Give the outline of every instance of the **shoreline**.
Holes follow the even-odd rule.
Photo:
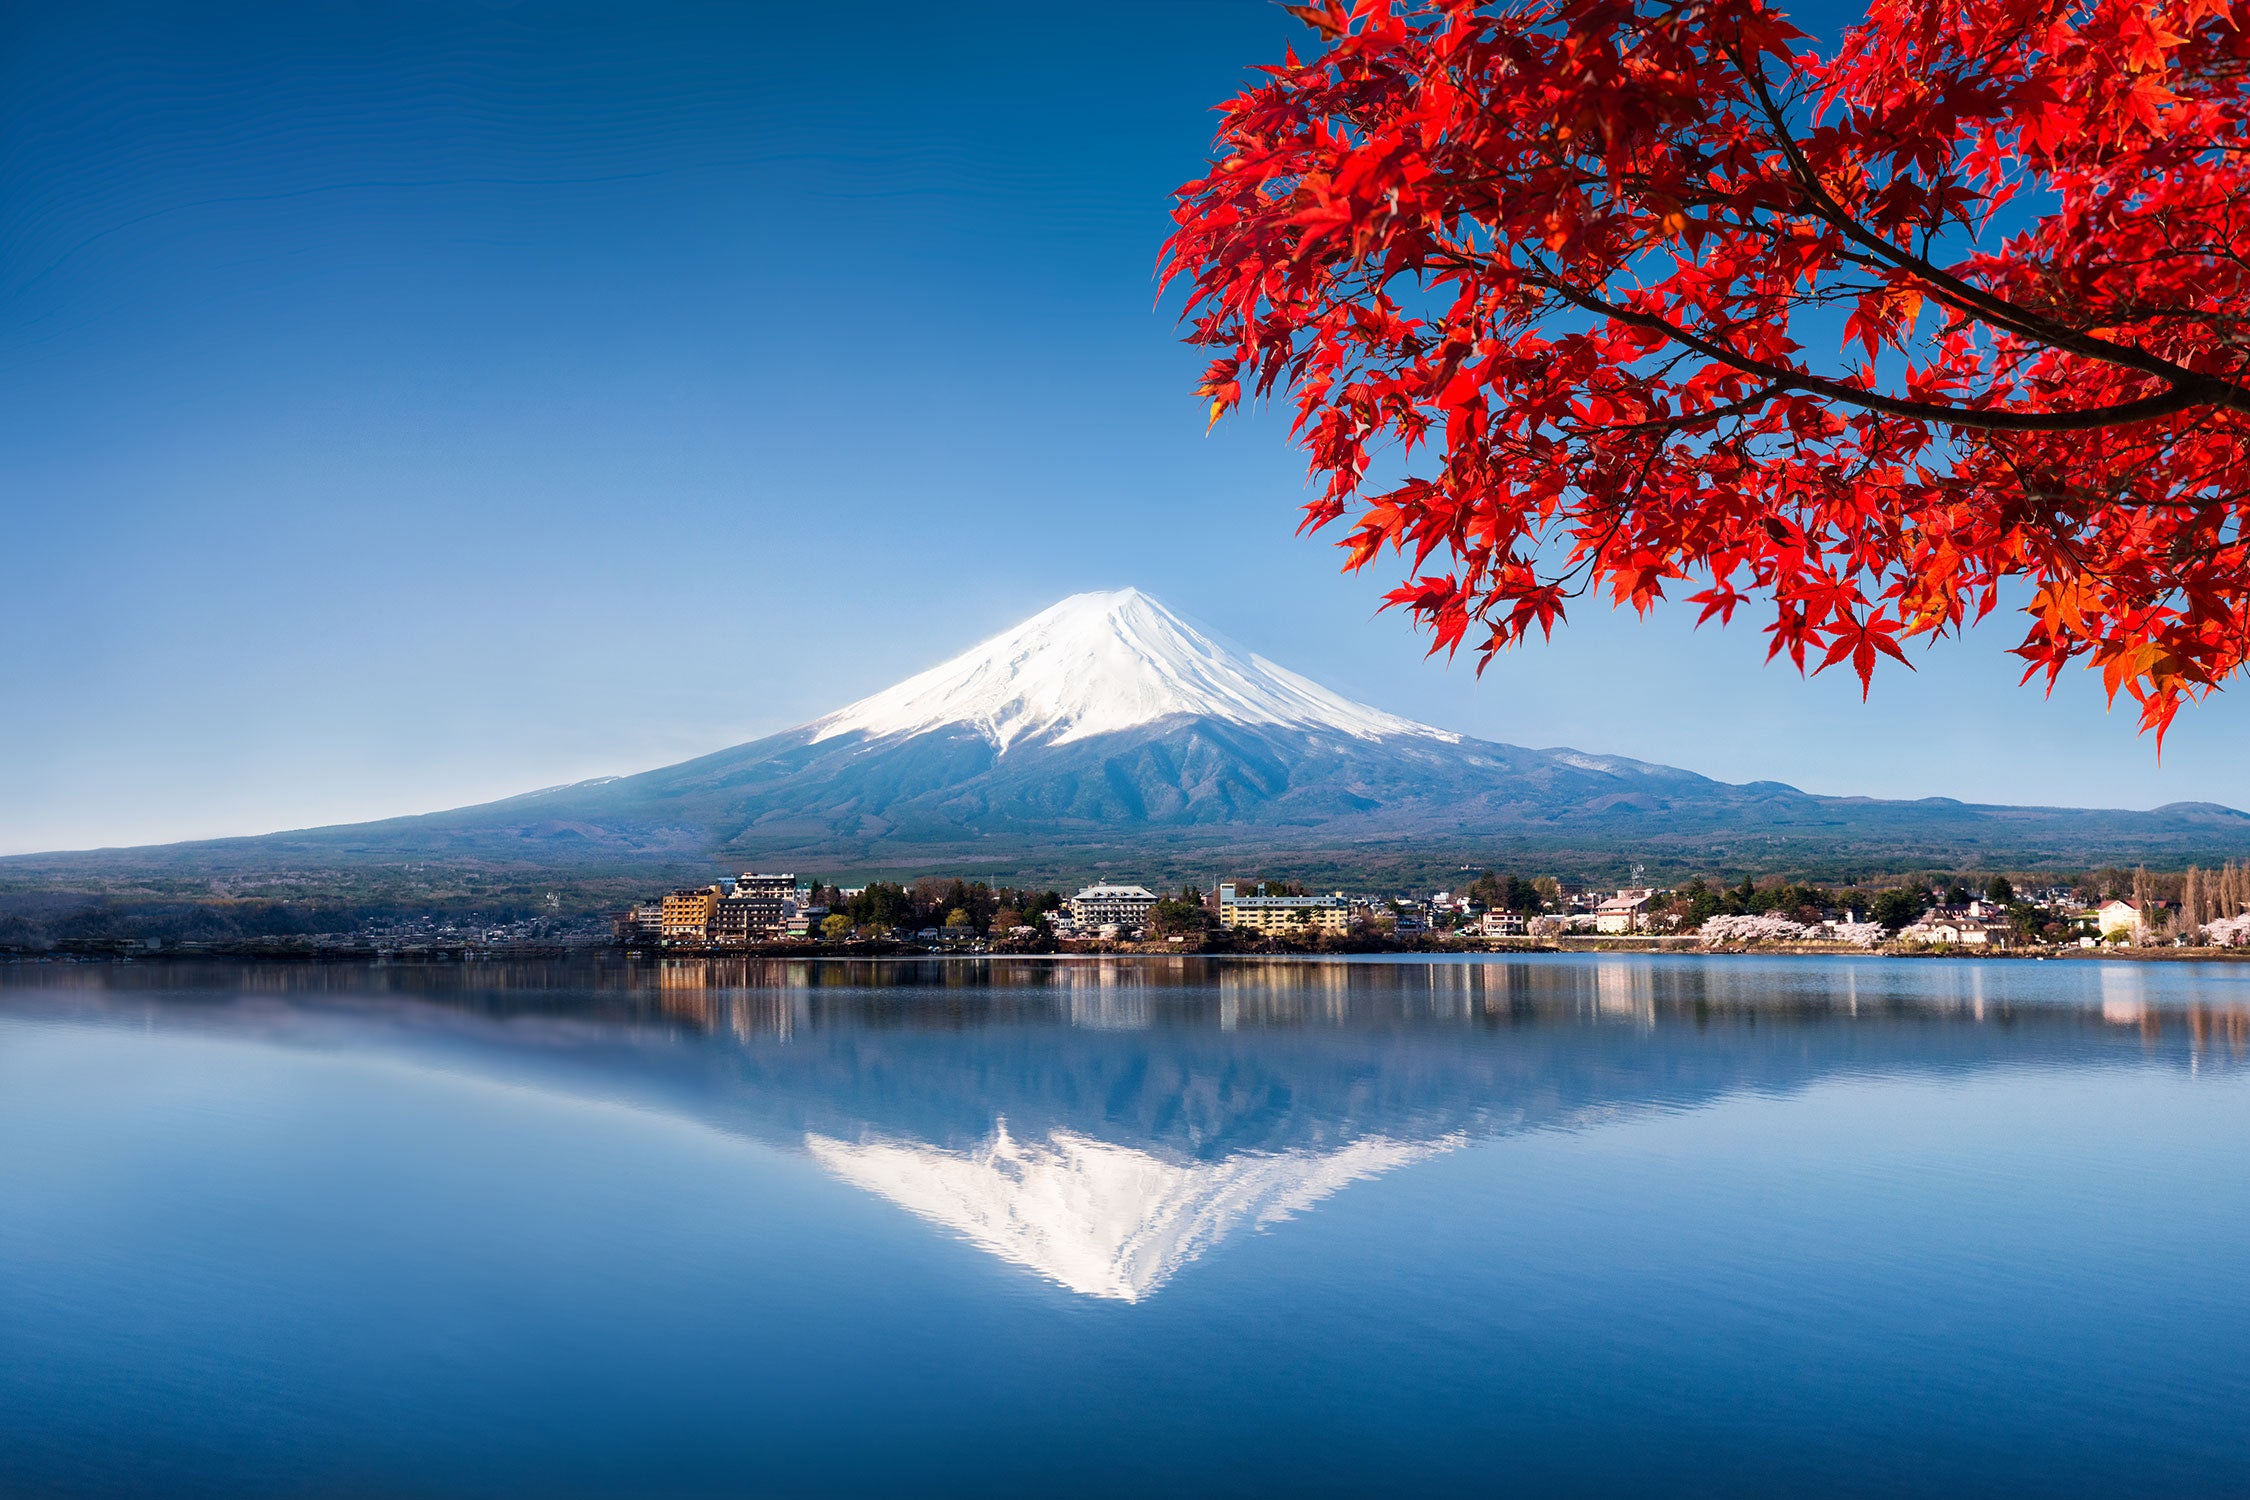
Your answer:
[[[0,953],[0,968],[75,966],[140,967],[167,964],[256,964],[280,967],[337,967],[459,969],[488,964],[541,962],[646,969],[715,963],[795,963],[1142,962],[1196,960],[1274,963],[1373,960],[1497,960],[1522,957],[1861,958],[1909,961],[2044,962],[2048,961],[2250,964],[2250,948],[2070,948],[2047,951],[1861,947],[1841,944],[1762,944],[1709,946],[1672,939],[1600,939],[1575,943],[1280,951],[1132,947],[1067,949],[1042,952],[995,950],[972,952],[897,945],[818,946],[699,950],[643,950],[604,945],[469,946],[394,950],[319,949],[296,951],[248,948],[98,952]]]

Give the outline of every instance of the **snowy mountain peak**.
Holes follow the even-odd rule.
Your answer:
[[[1178,715],[1330,731],[1366,740],[1405,735],[1457,743],[1460,737],[1353,702],[1254,654],[1241,652],[1192,625],[1144,592],[1128,589],[1075,595],[953,659],[808,725],[815,742],[857,732],[876,738],[965,725],[1003,751],[1028,736],[1059,743],[1126,730]]]

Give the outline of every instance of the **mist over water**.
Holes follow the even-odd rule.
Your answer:
[[[2250,1193],[2237,1162],[2250,1117],[2250,965],[1540,957],[1482,960],[475,964],[428,968],[16,965],[0,971],[0,1493],[166,1494],[1613,1493],[2240,1493],[2240,1413],[2250,1392]]]

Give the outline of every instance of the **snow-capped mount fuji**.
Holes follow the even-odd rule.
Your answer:
[[[684,763],[419,817],[153,849],[17,857],[0,868],[57,878],[287,869],[298,871],[460,860],[522,871],[705,879],[714,867],[980,875],[993,880],[1063,881],[1101,871],[1161,884],[1223,872],[1448,879],[1465,864],[1621,877],[1636,862],[1658,875],[1695,870],[2079,867],[2137,859],[2218,862],[2250,849],[2250,816],[2204,803],[2140,812],[1998,807],[1814,796],[1775,782],[1731,785],[1660,765],[1566,749],[1535,750],[1466,737],[1349,700],[1259,655],[1233,647],[1135,589],[1074,596],[949,660],[810,723]]]
[[[528,856],[692,855],[811,868],[924,866],[1029,872],[1129,860],[1150,879],[1208,866],[1215,846],[1241,855],[1265,847],[1402,845],[1433,832],[1478,838],[1561,809],[1660,796],[1665,789],[1721,788],[1700,777],[1621,759],[1485,743],[1348,699],[1260,655],[1232,645],[1135,588],[1077,595],[889,689],[772,737],[652,772],[568,786],[427,818],[334,831],[425,848],[435,834],[462,853]]]
[[[1454,744],[1462,737],[1352,702],[1257,655],[1240,651],[1186,621],[1140,590],[1074,595],[970,651],[806,726],[815,744],[854,733],[875,739],[962,727],[983,737],[1003,754],[1020,739],[1058,745],[1142,728],[1170,718],[1199,718],[1241,725],[1335,732],[1366,740],[1412,736]]]

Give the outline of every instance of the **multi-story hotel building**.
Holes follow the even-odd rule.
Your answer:
[[[711,934],[712,921],[720,896],[720,887],[714,886],[698,889],[681,889],[670,892],[663,899],[661,910],[661,935],[665,941],[707,941]]]
[[[1155,893],[1136,885],[1097,884],[1081,890],[1070,901],[1071,916],[1082,927],[1092,928],[1108,924],[1130,927],[1142,925],[1159,898]]]
[[[794,873],[770,874],[746,872],[737,879],[731,893],[717,903],[712,926],[712,942],[727,946],[741,946],[755,939],[785,933],[790,917],[796,914],[799,890]]]
[[[1349,902],[1341,893],[1327,896],[1238,896],[1235,884],[1222,884],[1219,888],[1221,921],[1224,926],[1266,933],[1345,932],[1349,923]]]
[[[750,899],[794,902],[799,892],[798,877],[793,873],[770,874],[744,871],[736,880],[731,894],[733,899]]]

